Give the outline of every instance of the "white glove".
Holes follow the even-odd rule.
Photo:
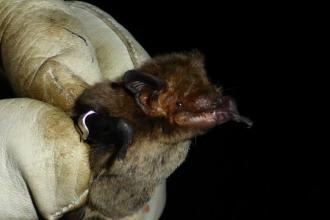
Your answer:
[[[57,219],[66,212],[85,203],[90,175],[87,153],[89,146],[81,142],[71,120],[63,111],[70,112],[75,100],[87,86],[106,78],[116,80],[126,71],[136,67],[150,57],[127,31],[110,16],[94,6],[81,2],[65,2],[61,0],[0,0],[0,37],[2,68],[18,96],[34,98],[44,102],[27,99],[0,100],[0,219],[37,219],[37,212],[45,219]],[[158,219],[163,209],[165,201],[165,183],[156,190],[154,197],[149,201],[150,211],[146,213],[142,211],[131,217],[125,219],[138,219],[153,220]]]

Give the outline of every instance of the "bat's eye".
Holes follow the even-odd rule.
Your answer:
[[[179,101],[177,102],[176,103],[176,108],[179,109],[177,110],[182,109],[183,105],[183,103]]]

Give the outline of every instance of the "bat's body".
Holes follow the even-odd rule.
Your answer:
[[[209,129],[230,120],[240,120],[235,104],[230,98],[221,95],[221,91],[210,83],[204,70],[203,59],[201,53],[187,53],[185,54],[173,54],[160,56],[150,60],[137,69],[126,72],[122,81],[118,82],[105,81],[97,84],[86,90],[77,101],[74,111],[76,122],[78,117],[92,111],[84,120],[89,131],[87,141],[92,147],[90,158],[93,175],[93,180],[90,187],[89,201],[85,208],[85,220],[97,215],[118,218],[132,214],[141,208],[150,198],[156,185],[165,180],[186,158],[191,137],[205,133]]]

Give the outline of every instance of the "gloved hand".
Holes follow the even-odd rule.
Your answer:
[[[37,219],[39,215],[47,219],[58,219],[65,213],[83,204],[86,199],[90,177],[88,157],[89,146],[81,141],[72,121],[68,115],[76,99],[87,86],[106,78],[116,81],[125,71],[136,67],[149,56],[130,34],[110,16],[94,6],[81,2],[65,2],[61,0],[0,0],[0,20],[1,70],[9,81],[18,97],[27,97],[39,100],[13,98],[0,101],[0,219]],[[165,198],[165,184],[159,186],[149,204],[150,208],[148,212],[140,211],[133,216],[124,219],[140,219],[151,220],[158,219],[164,206]]]

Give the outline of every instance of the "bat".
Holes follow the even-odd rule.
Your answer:
[[[231,97],[223,95],[221,89],[209,82],[204,65],[204,56],[198,51],[182,53],[174,53],[156,56],[142,64],[139,68],[127,71],[121,80],[117,82],[106,80],[87,88],[77,100],[73,112],[73,119],[81,132],[83,139],[91,145],[90,158],[92,177],[88,202],[79,212],[81,219],[98,219],[112,218],[116,219],[130,215],[142,208],[149,200],[156,186],[167,178],[184,160],[187,154],[191,138],[203,134],[213,127],[229,121],[244,122],[250,127],[253,123],[247,118],[239,115],[236,105]]]

